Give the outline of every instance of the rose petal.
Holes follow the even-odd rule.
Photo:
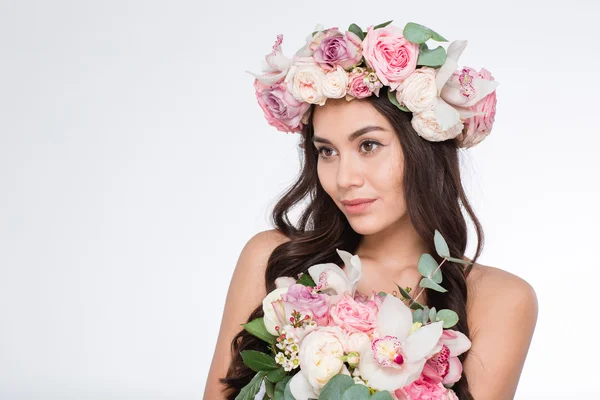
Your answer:
[[[314,390],[307,379],[302,371],[299,371],[290,381],[290,390],[295,400],[307,400],[313,398],[317,398],[318,394]]]

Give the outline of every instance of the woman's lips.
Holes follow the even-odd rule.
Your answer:
[[[369,199],[371,200],[366,200],[359,202],[354,202],[357,204],[351,204],[348,202],[342,202],[347,212],[351,214],[359,214],[364,212],[368,210],[374,202],[377,199]]]

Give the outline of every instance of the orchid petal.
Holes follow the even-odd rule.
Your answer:
[[[276,288],[289,288],[291,285],[296,283],[296,279],[295,279],[291,277],[280,277],[275,279],[275,284]]]
[[[450,357],[457,357],[471,348],[471,342],[466,335],[461,332],[453,330],[453,332],[458,336],[454,339],[442,339],[442,343],[448,347],[450,351]]]
[[[444,384],[452,384],[456,382],[461,378],[463,370],[462,364],[458,358],[459,357],[450,357],[448,361],[449,363],[449,369],[448,373],[444,378],[442,382]]]
[[[309,276],[310,275],[317,285],[321,286],[320,291],[327,294],[334,295],[342,294],[351,291],[351,288],[345,273],[339,266],[333,263],[325,263],[312,266],[308,269]]]
[[[359,256],[355,255],[343,250],[336,249],[337,253],[343,261],[345,266],[345,273],[350,284],[352,288],[352,295],[353,297],[357,284],[361,277],[362,271],[362,265]]]
[[[317,398],[318,394],[314,390],[314,389],[310,384],[308,380],[302,371],[300,371],[292,377],[289,384],[290,386],[290,390],[295,400],[305,400]]]
[[[415,363],[404,363],[400,368],[392,367],[384,367],[378,364],[374,357],[374,353],[370,345],[365,345],[362,350],[359,365],[360,375],[367,381],[369,386],[377,390],[387,390],[392,392],[417,380],[427,360],[423,359]]]
[[[441,66],[436,75],[436,85],[438,92],[438,96],[444,86],[448,80],[458,68],[458,61],[468,42],[469,41],[463,40],[459,40],[457,41],[453,41],[449,46],[447,50],[447,57],[445,63]]]
[[[435,102],[434,109],[436,120],[442,132],[447,130],[451,128],[460,122],[460,115],[458,111],[453,107],[447,103],[441,98],[437,98],[437,101]]]
[[[420,328],[405,339],[402,343],[402,348],[405,355],[405,361],[409,363],[417,361],[426,357],[438,343],[443,331],[443,321],[439,321],[422,327]]]
[[[458,78],[454,77],[446,83],[441,92],[440,97],[450,104],[459,107],[471,107],[491,93],[494,92],[499,84],[497,81],[484,79],[475,76],[471,82],[473,89],[473,95],[470,97],[465,97],[461,91],[461,86]]]
[[[413,323],[411,310],[399,299],[391,295],[387,295],[379,309],[377,317],[377,325],[380,337],[391,336],[398,338],[398,340],[403,341],[408,335]]]

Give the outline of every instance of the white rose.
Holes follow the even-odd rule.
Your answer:
[[[457,136],[462,132],[464,125],[457,116],[458,122],[445,131],[441,130],[436,118],[435,112],[432,110],[426,110],[424,112],[414,115],[411,121],[413,127],[418,134],[420,136],[429,141],[442,141],[455,138]]]
[[[301,370],[314,390],[318,394],[324,385],[334,376],[341,373],[344,365],[341,358],[344,354],[344,350],[342,342],[343,332],[339,327],[322,327],[312,332],[305,337],[300,346],[300,354],[301,358],[300,363]]]
[[[325,72],[315,63],[302,60],[300,62],[294,63],[288,72],[285,81],[288,85],[288,89],[292,94],[296,100],[314,104],[325,105],[326,98],[323,93],[323,82],[326,77]]]
[[[274,327],[281,325],[281,323],[277,317],[272,303],[276,301],[281,300],[281,295],[288,292],[288,287],[284,288],[279,288],[274,290],[267,295],[264,299],[262,303],[263,310],[264,314],[264,323],[267,331],[273,335],[278,336],[278,334]],[[284,311],[281,310],[283,315]]]
[[[346,72],[342,67],[338,65],[336,69],[327,73],[322,87],[323,93],[327,98],[334,98],[336,99],[344,97],[346,95],[348,83],[348,76]]]
[[[435,69],[427,67],[423,67],[416,70],[407,77],[398,89],[396,93],[397,100],[408,108],[412,113],[419,113],[432,108],[437,97],[436,77],[436,73]]]
[[[362,332],[353,332],[346,335],[345,340],[345,349],[346,353],[354,352],[358,354],[365,344],[370,342],[370,338],[366,333]]]

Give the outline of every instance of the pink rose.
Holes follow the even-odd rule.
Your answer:
[[[335,28],[331,28],[324,32],[318,33],[320,41],[314,52],[313,56],[316,62],[325,70],[334,70],[338,64],[346,70],[355,65],[359,64],[362,59],[362,55],[360,47],[361,42],[360,38],[351,32],[346,32],[346,36]]]
[[[348,89],[347,94],[355,98],[360,99],[367,97],[369,97],[372,93],[370,89],[365,81],[366,75],[367,77],[367,72],[361,69],[362,73],[358,72],[354,72],[349,74],[348,79]]]
[[[491,133],[492,127],[495,119],[497,98],[496,97],[496,90],[486,96],[474,105],[468,108],[470,110],[479,114],[465,120],[465,128],[462,133],[457,137],[462,147],[469,148],[474,146],[479,143]],[[480,78],[493,81],[494,79],[488,70],[482,68],[480,72],[472,70],[474,74],[477,74]]]
[[[380,81],[385,85],[389,86],[391,90],[396,90],[401,83],[416,69],[416,65],[419,52],[419,46],[405,39],[401,29],[390,25],[383,28],[375,29],[371,25],[368,29],[367,34],[363,42],[363,55],[367,63],[375,72]]]
[[[295,310],[304,314],[311,315],[320,327],[329,324],[329,296],[317,293],[310,287],[299,284],[293,284],[288,287],[288,292],[282,295],[282,300],[290,305]]]
[[[375,302],[371,301],[364,303],[356,302],[350,295],[344,295],[330,310],[332,321],[335,325],[340,326],[345,330],[349,332],[359,332],[370,333],[375,329],[377,313],[378,309]]]
[[[420,378],[409,385],[395,391],[395,396],[400,400],[439,400],[444,398],[448,391],[441,383],[434,383],[426,379],[421,376]]]
[[[256,97],[265,117],[270,125],[283,132],[299,132],[302,128],[302,118],[304,114],[309,108],[310,104],[298,101],[294,97],[286,88],[285,84],[277,84],[273,86],[267,86],[259,82],[259,80],[255,80],[254,84]]]

